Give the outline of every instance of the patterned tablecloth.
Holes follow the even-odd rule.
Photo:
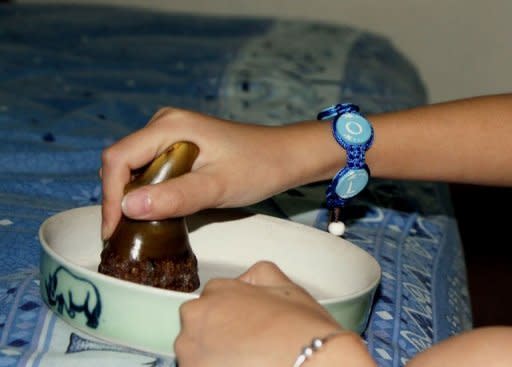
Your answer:
[[[385,38],[347,27],[276,19],[220,18],[112,8],[68,6],[0,5],[0,266],[0,366],[90,366],[97,362],[105,366],[169,366],[175,361],[160,356],[150,355],[96,340],[68,326],[45,307],[39,293],[39,251],[38,229],[44,219],[62,210],[101,202],[101,188],[97,173],[102,149],[143,125],[160,106],[175,105],[245,122],[257,122],[271,125],[313,118],[321,107],[344,100],[360,104],[366,113],[405,108],[426,102],[425,91],[413,65]],[[349,227],[345,238],[371,253],[381,264],[383,275],[365,336],[370,351],[381,366],[400,366],[423,348],[471,326],[464,258],[446,187],[442,184],[372,180],[369,188],[347,209]],[[282,217],[321,228],[325,227],[324,182],[291,190],[252,207],[255,211]]]

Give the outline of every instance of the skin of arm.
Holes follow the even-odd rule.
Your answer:
[[[377,115],[369,117],[376,129],[376,144],[368,153],[369,164],[376,177],[452,182],[502,186],[512,186],[512,147],[510,143],[512,135],[512,94],[477,97],[425,106],[397,112]]]
[[[377,367],[358,334],[344,330],[308,293],[289,279],[274,263],[259,261],[237,279],[215,279],[206,284],[201,297],[183,304],[180,310],[181,330],[175,342],[175,350],[180,366],[187,367],[265,366],[270,367],[292,366],[302,348],[315,337],[322,337],[334,332],[342,331],[331,339],[302,365],[306,367],[326,366]],[[407,367],[509,367],[512,362],[512,327],[486,327],[465,332],[441,342],[418,354],[408,362]]]
[[[345,163],[345,153],[333,139],[330,123],[314,121],[296,123],[280,127],[270,127],[232,122],[189,111],[169,108],[159,111],[144,128],[124,138],[104,151],[102,170],[103,195],[102,216],[102,234],[106,239],[115,227],[121,215],[124,186],[130,181],[132,171],[145,165],[176,141],[186,140],[197,144],[201,152],[190,173],[169,181],[134,191],[124,201],[123,212],[136,219],[157,219],[191,214],[202,209],[234,207],[251,204],[293,187],[312,182],[330,179]],[[301,348],[314,337],[321,337],[340,328],[310,296],[272,265],[267,263],[258,265],[239,279],[219,279],[208,284],[199,298],[184,304],[180,312],[182,329],[175,346],[181,366],[279,366],[292,365]],[[479,97],[369,116],[375,130],[375,143],[366,155],[373,177],[468,183],[507,186],[512,185],[512,94]],[[510,366],[512,359],[508,347],[512,340],[511,328],[497,328],[473,331],[450,339],[420,354],[409,363],[414,367],[447,366]],[[333,339],[303,366],[375,366],[360,338],[352,333],[345,333]],[[483,360],[478,351],[489,353],[489,359]],[[472,353],[466,353],[466,348],[473,348]]]
[[[507,367],[512,365],[512,327],[492,326],[468,331],[437,344],[415,356],[407,365],[407,367],[450,367],[454,366],[475,367]]]
[[[175,351],[181,367],[223,366],[270,367],[292,366],[304,346],[310,342],[313,337],[322,337],[335,332],[342,332],[331,339],[311,358],[303,366],[342,366],[375,367],[375,364],[367,352],[367,348],[357,334],[342,329],[324,308],[320,305],[305,291],[290,280],[275,264],[268,262],[258,262],[237,279],[215,279],[207,283],[200,298],[184,303],[180,309],[181,321],[181,330],[175,342]]]
[[[125,199],[123,209],[125,214],[136,219],[161,219],[167,217],[188,215],[205,208],[237,207],[252,204],[293,187],[317,181],[330,179],[345,163],[345,153],[332,136],[331,123],[315,121],[300,122],[278,127],[270,127],[232,122],[189,111],[168,108],[160,110],[144,128],[122,139],[103,152],[102,178],[103,184],[103,237],[108,238],[120,218],[124,186],[129,182],[132,170],[144,166],[174,142],[182,140],[192,141],[199,146],[200,153],[191,173],[158,185],[152,185],[133,192]],[[507,186],[512,186],[512,145],[509,140],[512,135],[512,94],[479,97],[419,107],[401,111],[368,116],[375,130],[375,142],[367,154],[367,162],[374,177],[398,179],[425,180]]]

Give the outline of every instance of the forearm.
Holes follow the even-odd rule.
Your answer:
[[[200,154],[194,165],[191,173],[158,185],[152,185],[133,192],[125,198],[124,214],[135,219],[159,219],[167,217],[188,215],[202,209],[216,207],[235,207],[249,205],[294,187],[331,178],[345,165],[346,154],[333,137],[330,123],[323,121],[311,121],[276,127],[236,123],[189,111],[168,108],[160,110],[146,127],[124,138],[104,151],[102,170],[103,199],[102,204],[102,235],[107,239],[119,221],[124,187],[129,181],[131,172],[152,160],[168,146],[178,141],[191,141],[199,147]],[[375,131],[375,142],[367,154],[367,162],[373,177],[400,179],[436,181],[512,186],[512,94],[470,99],[369,116]]]
[[[489,327],[471,330],[443,341],[424,351],[415,356],[408,364],[407,367],[427,367],[450,366],[479,367],[508,367],[512,365],[512,352],[510,348],[512,344],[512,328],[506,327],[493,326]]]
[[[368,152],[368,161],[373,173],[377,177],[426,180],[495,185],[512,185],[512,110],[512,95],[476,98],[422,107],[398,112],[368,117],[374,124],[376,132],[375,146]]]
[[[367,154],[367,161],[373,176],[383,178],[440,181],[505,186],[512,184],[512,95],[482,97],[420,107],[402,111],[367,116],[374,126],[375,134],[375,142]],[[302,184],[330,178],[345,164],[345,153],[332,137],[330,122],[307,122],[284,128],[281,135],[285,133],[290,139],[286,149],[289,155],[290,166],[294,161],[296,166],[285,167],[290,175],[295,178],[295,184]],[[301,175],[296,172],[299,166],[302,170]]]

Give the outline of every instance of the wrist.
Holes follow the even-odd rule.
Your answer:
[[[372,367],[376,366],[360,336],[353,332],[349,331],[342,331],[326,335],[318,340],[322,340],[322,345],[300,364],[300,367],[344,366]]]
[[[332,138],[332,131],[330,126],[324,122],[318,121],[308,121],[285,126],[280,130],[279,143],[283,148],[283,157],[286,157],[287,164],[284,168],[287,176],[290,179],[289,186],[294,187],[315,182],[331,179],[341,166],[345,165],[346,161],[345,156],[339,153],[339,146],[336,141]]]

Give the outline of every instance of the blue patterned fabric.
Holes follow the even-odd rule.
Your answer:
[[[100,203],[101,189],[98,173],[102,148],[142,126],[160,106],[175,105],[228,118],[271,125],[313,118],[322,107],[342,101],[357,103],[367,113],[411,107],[426,102],[425,91],[413,65],[384,38],[348,27],[272,19],[220,18],[101,7],[14,5],[0,5],[0,252],[0,366],[90,366],[97,362],[105,366],[173,366],[175,361],[98,341],[68,326],[47,309],[39,296],[39,253],[38,228],[47,217],[68,208]],[[442,184],[372,180],[368,188],[346,208],[347,239],[373,254],[382,266],[383,275],[365,337],[370,351],[381,366],[401,366],[416,353],[449,336],[471,327],[471,322],[463,254],[446,187]],[[323,205],[326,182],[286,191],[249,209],[277,216],[325,229],[327,215]]]

